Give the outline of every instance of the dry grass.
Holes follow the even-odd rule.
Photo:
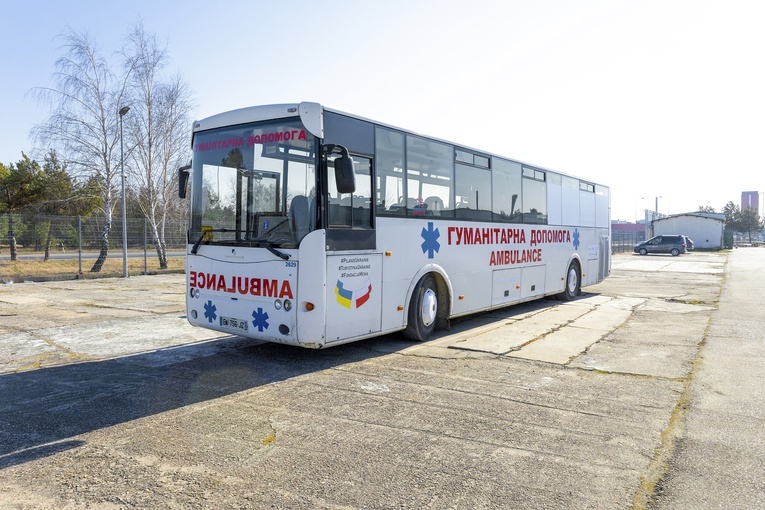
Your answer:
[[[41,254],[39,260],[28,260],[22,259],[12,262],[6,259],[0,260],[0,281],[7,282],[11,281],[18,282],[29,280],[60,279],[73,279],[80,278],[88,279],[110,277],[121,277],[123,272],[123,260],[121,255],[110,254],[99,273],[90,272],[96,258],[82,258],[82,274],[79,275],[80,264],[77,258],[71,259],[51,259],[43,262]],[[148,253],[145,263],[143,257],[137,258],[128,258],[128,271],[129,275],[151,274],[184,271],[184,257],[172,257],[168,259],[168,269],[160,270],[158,260],[155,253]]]

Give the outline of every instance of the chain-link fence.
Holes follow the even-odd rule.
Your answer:
[[[0,282],[54,278],[82,277],[86,274],[108,276],[116,274],[150,274],[150,271],[177,270],[183,267],[182,261],[185,254],[187,223],[183,221],[167,221],[164,227],[165,251],[164,266],[157,254],[157,245],[148,221],[141,219],[129,218],[125,220],[127,242],[123,250],[123,225],[121,216],[114,216],[108,235],[108,259],[105,270],[94,269],[94,263],[100,253],[106,217],[87,217],[53,216],[22,214],[1,214],[0,219]],[[12,262],[10,242],[13,237],[16,243],[16,262]],[[35,265],[35,261],[44,261],[55,260],[56,264]],[[115,267],[115,259],[122,259],[121,267]],[[13,229],[13,236],[8,235]]]
[[[646,240],[646,235],[644,230],[634,231],[628,231],[612,230],[611,234],[612,249],[612,253],[617,253],[632,252],[635,244],[637,244]]]
[[[12,223],[17,244],[21,248],[36,252],[43,252],[47,249],[53,251],[99,251],[106,217],[41,216],[43,215],[2,214],[0,218],[0,254],[7,254],[9,247],[8,231]],[[143,250],[152,251],[156,249],[150,227],[145,219],[128,218],[126,222],[127,232],[127,249],[132,250]],[[628,231],[612,230],[612,253],[631,252],[634,245],[645,240],[646,236],[644,230]],[[188,225],[186,220],[180,221],[176,220],[165,223],[166,250],[184,250]],[[108,237],[109,250],[122,250],[122,218],[115,214]]]
[[[95,217],[49,216],[21,214],[1,214],[0,219],[0,253],[7,254],[9,249],[9,231],[12,226],[18,247],[35,252],[43,252],[47,249],[62,251],[80,250],[85,251],[99,251],[104,228],[106,221],[106,217]],[[148,221],[144,219],[127,218],[125,223],[127,236],[127,248],[131,250],[141,249],[154,250],[156,246]],[[188,226],[186,221],[167,221],[164,228],[164,236],[167,250],[185,248],[186,234]],[[110,249],[123,249],[123,227],[121,217],[114,216],[108,235],[108,245]]]
[[[9,231],[12,226],[18,249],[23,253],[51,254],[60,253],[99,253],[106,218],[94,216],[86,217],[32,215],[28,214],[0,214],[0,258],[7,259],[10,251]],[[149,223],[144,218],[128,218],[126,222],[127,248],[130,252],[142,251],[150,257],[157,251]],[[185,250],[186,236],[188,225],[186,220],[166,221],[164,232],[167,253],[172,256],[173,251],[181,256]],[[646,240],[645,231],[628,231],[612,230],[612,253],[631,252],[635,244]],[[108,237],[109,253],[113,255],[122,251],[123,229],[121,216],[114,215]]]

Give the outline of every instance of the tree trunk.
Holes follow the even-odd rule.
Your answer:
[[[168,265],[166,252],[166,248],[164,240],[160,238],[159,231],[156,224],[152,218],[149,222],[152,230],[152,236],[154,240],[156,248],[159,264],[160,269],[167,269]]]
[[[166,252],[166,247],[164,241],[156,241],[156,249],[158,257],[160,269],[168,269],[168,264]]]
[[[109,214],[102,230],[101,237],[100,245],[101,245],[99,256],[90,271],[91,272],[100,272],[103,265],[106,260],[108,253],[108,236],[110,231],[111,225],[111,218]]]
[[[49,223],[46,239],[45,245],[44,256],[44,262],[47,262],[49,259],[50,251],[50,247],[52,243],[52,226],[53,222],[52,219]]]
[[[160,269],[167,269],[168,265],[166,251],[166,245],[163,234],[164,230],[161,233],[155,220],[155,216],[151,214],[148,221],[152,231],[152,236],[155,243]]]
[[[9,224],[8,235],[9,245],[10,251],[11,261],[17,261],[17,248],[14,230],[13,221],[13,214],[9,212],[8,219]]]

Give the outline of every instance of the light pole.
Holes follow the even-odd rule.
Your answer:
[[[641,197],[637,199],[635,203],[635,223],[637,226],[638,222],[638,205],[641,201],[645,200],[645,197]]]
[[[125,181],[124,162],[123,128],[123,117],[131,109],[127,106],[123,106],[119,111],[120,121],[120,135],[121,157],[121,189],[122,211],[122,234],[123,256],[123,277],[128,277],[127,260],[127,242],[126,219]]]

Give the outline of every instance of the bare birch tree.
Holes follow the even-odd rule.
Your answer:
[[[58,149],[65,156],[70,171],[90,177],[94,176],[101,186],[102,210],[106,219],[101,234],[99,255],[90,272],[99,272],[108,254],[108,240],[115,206],[114,193],[120,183],[118,111],[124,104],[127,80],[132,72],[128,67],[120,77],[113,74],[106,60],[101,56],[95,43],[84,33],[69,29],[62,37],[64,55],[55,61],[54,87],[39,87],[32,90],[36,98],[50,106],[50,116],[45,122],[33,128],[32,133],[39,146]]]
[[[133,112],[128,122],[131,146],[130,157],[130,175],[139,197],[139,206],[148,223],[156,249],[160,268],[167,268],[165,226],[168,214],[173,208],[173,203],[177,198],[177,169],[182,159],[188,157],[191,99],[189,88],[178,74],[168,80],[161,74],[168,62],[167,50],[159,44],[155,35],[146,33],[141,23],[136,23],[131,30],[124,55],[127,69],[131,71],[130,86]]]

